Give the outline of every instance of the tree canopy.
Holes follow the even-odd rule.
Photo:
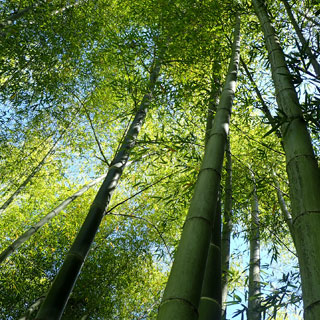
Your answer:
[[[320,214],[318,184],[310,182],[319,174],[320,134],[320,5],[315,1],[241,1],[183,0],[174,1],[60,0],[3,0],[0,5],[0,216],[0,274],[1,282],[0,319],[50,319],[36,316],[66,257],[75,256],[73,243],[89,212],[100,206],[100,221],[92,235],[89,254],[83,253],[79,276],[76,281],[61,319],[156,319],[169,294],[166,286],[173,261],[180,255],[178,248],[182,232],[186,227],[202,176],[219,175],[217,182],[213,182],[221,208],[221,229],[229,225],[229,241],[222,230],[222,244],[230,241],[230,256],[220,272],[228,287],[227,318],[245,319],[249,301],[255,300],[259,315],[265,319],[316,319],[312,307],[320,293],[319,284],[307,294],[306,273],[312,273],[311,279],[317,279],[315,272],[307,271],[310,257],[303,252],[304,244],[316,252],[307,238],[317,238],[315,219],[297,226],[300,215]],[[249,244],[257,228],[260,254],[260,293],[253,297],[248,286],[250,264]],[[217,151],[212,152],[213,136],[218,134],[227,140],[221,147],[221,172],[208,166],[216,162]],[[227,96],[234,86],[226,87],[231,77],[238,78],[234,99]],[[238,50],[234,43],[237,15],[241,21]],[[101,180],[110,178],[105,199],[96,199],[106,183]],[[207,245],[218,214],[215,206],[210,224]],[[258,220],[252,223],[252,199],[256,199]],[[290,93],[296,92],[297,109],[290,109]],[[311,142],[309,150],[299,131],[303,127]],[[230,124],[220,124],[222,111]],[[233,99],[229,112],[223,103]],[[239,60],[231,68],[239,48]],[[283,50],[283,63],[276,53]],[[259,319],[252,316],[248,311],[248,320]]]

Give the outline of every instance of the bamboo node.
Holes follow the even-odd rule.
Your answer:
[[[80,254],[79,253],[70,251],[67,255],[68,256],[73,256],[79,260],[83,263],[85,259],[85,257],[84,257]]]
[[[204,217],[200,216],[194,216],[187,218],[184,224],[184,225],[189,221],[193,219],[199,219],[203,220],[211,226],[211,224],[212,224],[210,220]]]
[[[297,155],[293,157],[289,160],[287,161],[286,166],[288,168],[290,166],[291,162],[295,160],[300,157],[304,157],[314,159],[314,156],[311,154],[300,154],[298,155]]]
[[[224,130],[223,134],[222,132],[213,132],[210,136],[209,134],[208,142],[212,136],[217,135],[222,135],[226,140],[228,136],[228,135]]]
[[[268,56],[271,57],[271,56],[274,52],[278,51],[282,52],[282,50],[280,46],[279,47],[279,42],[275,40],[276,46],[276,47],[271,50],[268,50]],[[274,37],[274,34],[270,34],[265,36],[265,41],[266,41],[270,38]],[[277,69],[281,67],[286,67],[286,65],[280,65],[280,64],[274,68]]]
[[[199,171],[199,174],[204,171],[209,170],[214,171],[220,178],[221,176],[221,172],[220,174],[219,170],[216,169],[211,167],[203,167],[205,168],[201,168]]]
[[[216,304],[216,306],[217,304],[220,309],[221,307],[221,305],[217,300],[210,297],[203,296],[199,299],[203,300],[207,300]]]
[[[304,310],[305,312],[310,310],[311,309],[316,305],[320,303],[320,300],[318,300],[316,301],[311,303],[311,304],[304,308]]]
[[[230,115],[231,113],[231,109],[227,107],[219,107],[218,106],[217,111],[220,110],[226,110]],[[232,91],[233,93],[233,90],[231,89],[224,89],[224,91],[229,90],[227,91]]]
[[[291,86],[281,88],[281,89],[277,91],[276,95],[277,97],[281,95],[280,94],[284,92],[285,91],[290,90],[294,92],[295,94],[295,90],[293,86],[293,85],[289,85]],[[294,118],[300,118],[298,117],[302,118],[302,115],[300,114],[296,116],[291,117]],[[294,98],[296,104],[300,103]],[[284,66],[278,66],[278,68],[282,67],[286,67]],[[286,75],[289,77],[290,77],[290,74]],[[298,109],[298,104],[297,107]],[[289,83],[291,84],[291,82]]]
[[[320,214],[320,211],[316,211],[308,210],[310,211],[306,211],[300,214],[292,219],[292,226],[294,226],[294,225],[298,219],[309,214]]]
[[[211,242],[210,245],[210,246],[216,248],[214,249],[218,249],[218,251],[220,251],[220,247],[217,245]]]
[[[160,307],[167,303],[171,302],[176,301],[180,302],[189,306],[196,315],[197,317],[199,316],[197,307],[191,302],[188,300],[184,298],[175,297],[169,298],[168,298],[161,302]]]

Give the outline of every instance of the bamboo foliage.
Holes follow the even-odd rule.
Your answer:
[[[0,299],[0,319],[37,319],[144,319],[177,320],[234,318],[247,315],[248,319],[285,319],[298,314],[304,300],[305,320],[318,319],[320,294],[319,181],[319,81],[313,61],[319,51],[318,20],[319,5],[315,2],[298,1],[292,6],[286,0],[277,0],[269,4],[262,0],[229,2],[217,1],[158,1],[78,0],[64,1],[2,0],[0,7],[1,60],[0,67],[0,196],[2,204],[0,226],[0,273],[2,292]],[[73,120],[51,154],[45,155],[68,122],[71,116]],[[248,266],[243,262],[246,253],[244,242],[251,246],[251,260]],[[238,10],[242,16],[241,57],[238,19],[234,15]],[[85,186],[83,181],[106,172],[106,164],[110,171]],[[94,190],[86,191],[104,180],[94,201]],[[262,252],[263,280],[260,287],[260,245]],[[297,257],[299,256],[302,279],[302,294]],[[251,180],[247,173],[251,166],[255,168]],[[223,216],[217,203],[221,195]],[[246,292],[245,281],[249,281],[249,298]],[[234,27],[234,42],[228,39]],[[248,267],[250,277],[242,277]],[[165,47],[165,55],[156,54]],[[81,106],[75,114],[74,105]],[[239,62],[243,66],[237,75]],[[235,96],[236,80],[239,84]],[[249,197],[252,208],[248,210]]]
[[[54,209],[44,216],[40,221],[30,228],[11,244],[4,250],[0,254],[0,264],[4,262],[7,258],[25,242],[29,240],[31,236],[37,232],[38,230],[52,219],[68,206],[73,201],[84,194],[87,190],[103,180],[107,176],[104,173],[103,175],[95,179],[84,186],[79,190],[75,193],[63,201]]]
[[[285,7],[288,16],[290,21],[293,26],[296,33],[297,34],[300,41],[303,49],[306,53],[314,69],[315,74],[319,79],[320,77],[320,65],[317,60],[311,49],[300,28],[293,14],[290,6],[287,0],[281,0]]]
[[[18,187],[15,191],[15,192],[11,194],[9,198],[1,205],[0,210],[0,216],[7,208],[18,196],[31,181],[34,177],[42,168],[45,164],[49,157],[54,151],[56,147],[57,141],[49,150],[44,156],[34,169],[32,171]]]

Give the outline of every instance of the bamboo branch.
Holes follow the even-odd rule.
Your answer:
[[[162,235],[157,227],[157,226],[147,219],[143,217],[132,215],[134,214],[130,214],[114,213],[109,213],[110,215],[119,216],[130,218],[133,218],[141,220],[146,222],[152,226],[157,232],[159,236],[163,242],[166,248],[168,254],[172,262],[173,259],[169,249]]]
[[[263,98],[261,93],[252,76],[246,64],[242,58],[243,57],[240,57],[240,61],[251,83],[251,84],[255,91],[259,100],[260,100],[261,104],[261,109],[267,118],[270,124],[274,130],[276,134],[279,138],[281,138],[281,134],[279,130],[276,126],[275,121],[269,110],[269,109]]]
[[[105,156],[99,140],[97,135],[92,121],[88,111],[85,106],[84,104],[83,107],[89,121],[91,129],[92,129],[94,137],[99,149],[100,153],[102,156],[103,160],[108,166],[109,168],[110,164]]]
[[[159,183],[165,179],[170,177],[176,173],[178,173],[176,172],[174,173],[172,173],[149,185],[135,193],[129,197],[122,201],[121,201],[108,210],[106,212],[105,210],[105,215],[109,214],[112,211],[119,206],[135,197],[143,192],[147,190],[153,186]]]
[[[84,186],[79,190],[75,193],[63,201],[54,209],[44,216],[40,221],[30,228],[19,237],[13,242],[4,250],[0,254],[0,264],[2,263],[15,251],[24,243],[31,238],[31,236],[37,232],[41,227],[47,223],[56,216],[69,205],[69,204],[82,195],[93,186],[104,179],[107,176],[104,173],[103,175],[93,180],[89,183]]]
[[[251,136],[247,133],[246,133],[236,125],[237,124],[232,123],[233,126],[244,135],[249,139],[252,140],[257,143],[274,152],[282,155],[285,155],[285,153],[274,149],[270,147],[266,144],[262,142],[257,140]]]

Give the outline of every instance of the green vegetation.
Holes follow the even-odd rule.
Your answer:
[[[0,275],[1,282],[0,319],[129,319],[185,320],[190,319],[291,319],[320,320],[320,169],[320,92],[319,65],[320,5],[314,1],[243,1],[181,0],[175,1],[59,0],[3,0],[0,5]]]

